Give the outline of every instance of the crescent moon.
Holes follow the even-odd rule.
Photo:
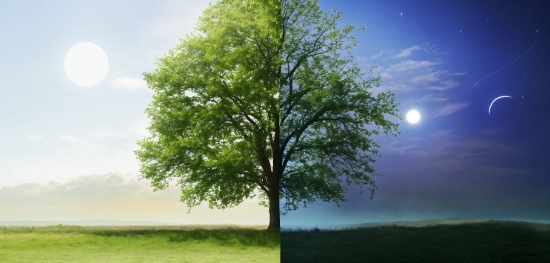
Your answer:
[[[500,96],[496,98],[491,102],[491,103],[489,107],[489,114],[490,116],[490,111],[493,104],[496,100],[503,98],[513,98],[510,96]]]

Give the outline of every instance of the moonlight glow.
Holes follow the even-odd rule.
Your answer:
[[[96,44],[88,42],[83,42],[72,47],[66,54],[64,62],[64,69],[69,79],[76,84],[83,87],[89,87],[94,86],[101,82],[105,77],[108,71],[109,65],[106,53]]]
[[[406,114],[406,118],[409,123],[417,123],[420,119],[420,115],[418,111],[414,110],[411,110]]]

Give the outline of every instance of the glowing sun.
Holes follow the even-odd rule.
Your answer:
[[[96,85],[104,79],[108,71],[109,67],[108,57],[101,47],[93,43],[87,42],[83,42],[72,47],[66,54],[64,62],[64,68],[68,78],[74,83],[79,86],[86,87],[91,87]]]
[[[409,123],[417,123],[420,119],[420,113],[418,111],[414,110],[410,110],[406,115],[406,118]]]

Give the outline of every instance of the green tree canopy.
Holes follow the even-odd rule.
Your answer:
[[[286,200],[283,213],[296,209],[302,204],[306,206],[318,199],[328,202],[337,202],[345,201],[344,194],[350,184],[357,184],[364,192],[363,185],[369,185],[372,199],[376,185],[373,177],[378,174],[372,166],[378,153],[379,145],[370,137],[382,131],[386,134],[398,135],[398,125],[385,118],[389,115],[401,119],[392,93],[384,92],[374,95],[368,90],[381,84],[380,76],[372,77],[372,67],[369,76],[361,71],[350,52],[357,42],[351,34],[357,29],[350,24],[338,29],[338,23],[342,18],[341,12],[327,13],[320,10],[317,0],[283,0],[283,33],[285,37],[282,50],[281,115],[281,165],[280,196]]]
[[[158,68],[154,72],[144,73],[144,79],[154,92],[153,99],[146,111],[152,122],[148,128],[152,135],[139,141],[136,154],[141,164],[141,176],[150,180],[155,190],[166,188],[174,178],[182,191],[181,200],[190,208],[206,201],[211,207],[224,208],[238,205],[245,199],[258,196],[270,212],[269,229],[280,229],[280,197],[286,200],[284,211],[296,209],[300,203],[312,203],[317,198],[327,201],[344,201],[343,195],[346,188],[342,183],[375,186],[373,178],[375,172],[372,166],[378,145],[369,137],[382,131],[396,135],[398,125],[387,120],[386,115],[399,116],[391,93],[370,94],[369,89],[380,84],[380,77],[367,77],[353,61],[353,56],[340,53],[350,50],[357,42],[350,34],[356,29],[352,26],[337,27],[341,13],[328,14],[320,10],[316,0],[221,0],[206,9],[200,19],[195,31],[181,40],[180,44],[157,61]]]
[[[149,130],[152,135],[138,142],[140,148],[135,152],[141,164],[142,177],[150,180],[155,189],[164,189],[175,178],[182,191],[181,200],[190,208],[206,201],[210,207],[224,208],[238,205],[245,199],[259,195],[264,205],[270,205],[271,220],[269,228],[279,229],[279,178],[278,165],[274,165],[274,155],[278,156],[278,136],[275,129],[279,119],[279,102],[278,98],[280,75],[281,22],[280,15],[281,10],[279,1],[246,0],[221,0],[204,11],[194,32],[186,36],[176,48],[157,61],[158,68],[153,72],[144,74],[145,81],[154,92],[153,99],[146,111],[151,120]]]

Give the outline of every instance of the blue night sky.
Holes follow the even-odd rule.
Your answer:
[[[290,213],[281,219],[283,227],[293,225],[349,224],[370,222],[459,218],[469,219],[488,218],[550,222],[550,48],[550,1],[337,1],[320,0],[321,8],[327,12],[335,8],[343,12],[345,24],[362,25],[367,29],[354,34],[360,42],[354,51],[358,64],[366,71],[372,65],[378,66],[376,73],[381,75],[383,84],[372,92],[394,91],[402,115],[413,109],[420,112],[421,120],[415,124],[399,120],[401,136],[376,137],[382,155],[374,165],[381,177],[376,177],[378,188],[371,202],[367,192],[360,197],[358,187],[351,186],[346,195],[347,201],[339,208],[333,203],[318,202]],[[512,96],[494,101],[489,115],[490,103],[499,96]]]

